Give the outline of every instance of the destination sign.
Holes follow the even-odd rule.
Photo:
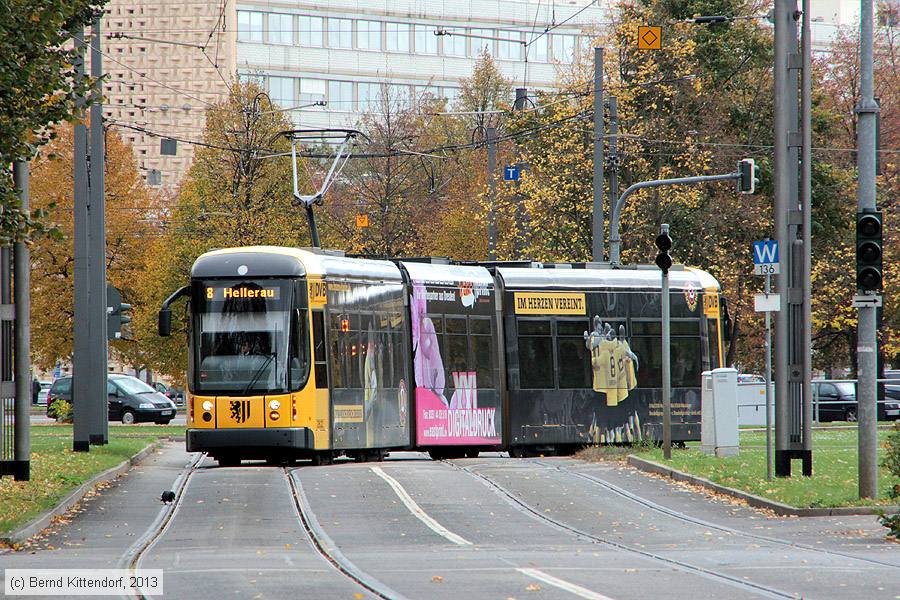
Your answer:
[[[523,314],[582,315],[586,314],[585,293],[530,293],[516,292],[514,296],[515,314]]]
[[[207,300],[231,300],[254,299],[276,300],[280,299],[280,287],[274,287],[242,286],[222,287],[206,287],[206,296]]]

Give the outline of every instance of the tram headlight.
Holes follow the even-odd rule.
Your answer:
[[[269,416],[270,420],[274,421],[278,420],[280,416],[278,412],[276,411],[270,411]]]
[[[269,404],[270,409],[273,411],[277,411],[281,407],[281,403],[277,400],[271,400]]]
[[[211,411],[213,407],[213,403],[211,401],[207,400],[203,402],[202,407],[204,411]]]

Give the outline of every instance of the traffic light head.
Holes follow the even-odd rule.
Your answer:
[[[883,231],[882,212],[874,210],[869,210],[857,213],[856,226],[856,259],[857,287],[864,291],[876,291],[881,289],[883,285],[882,267],[883,257]]]
[[[669,228],[668,224],[662,224],[660,230],[660,234],[656,237],[655,242],[659,252],[655,260],[656,265],[666,274],[673,264],[672,259],[669,254],[669,251],[672,247],[673,241],[669,234]]]
[[[742,159],[738,164],[738,169],[739,177],[737,181],[737,192],[745,194],[751,194],[755,193],[755,188],[759,181],[757,175],[757,168],[754,159]]]

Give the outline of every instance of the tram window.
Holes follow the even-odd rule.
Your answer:
[[[481,335],[491,335],[491,323],[489,318],[476,318],[472,317],[469,321],[470,330],[472,334]]]
[[[584,332],[589,331],[588,320],[578,319],[580,320],[557,320],[557,334],[560,336],[576,336],[583,337]]]
[[[699,387],[701,383],[701,350],[699,337],[679,337],[672,338],[671,355],[671,377],[672,387]]]
[[[670,334],[674,336],[691,336],[695,337],[700,335],[699,319],[693,319],[686,321],[680,321],[672,320],[671,323]]]
[[[557,338],[559,386],[562,389],[578,389],[591,387],[591,375],[589,355],[583,337],[561,336]]]
[[[350,350],[348,369],[348,387],[358,389],[363,387],[362,382],[362,369],[364,358],[364,353],[361,347],[361,339],[360,332],[355,331],[350,333]]]
[[[636,321],[632,321],[632,334],[638,336],[644,335],[651,336],[661,336],[661,325],[660,321]]]
[[[446,319],[446,332],[454,334],[466,334],[466,318],[457,318],[448,316]]]
[[[331,343],[331,362],[330,371],[333,388],[341,388],[346,387],[344,374],[345,370],[343,362],[344,354],[342,347],[346,344],[346,341],[338,338],[333,331]]]
[[[550,324],[550,320],[538,320],[518,319],[518,333],[520,336],[525,335],[544,335],[549,336],[551,335]]]
[[[491,336],[476,335],[471,338],[471,340],[477,377],[477,384],[479,388],[494,388],[494,384],[493,346]]]
[[[453,381],[453,372],[468,372],[470,369],[470,363],[468,359],[468,338],[464,335],[446,335],[445,343],[446,353],[445,367],[447,372],[446,379],[448,383]]]
[[[661,337],[644,337],[634,336],[631,341],[631,349],[638,358],[637,381],[637,386],[647,388],[662,388],[662,346]],[[634,331],[638,329],[638,323],[632,323]]]
[[[324,389],[328,388],[327,368],[325,346],[326,343],[324,331],[324,316],[322,311],[312,311],[312,319],[314,354],[313,358],[315,363],[315,381],[317,389]]]
[[[519,355],[519,366],[520,384],[522,389],[550,389],[554,388],[552,338],[548,337],[519,337],[518,343]]]

